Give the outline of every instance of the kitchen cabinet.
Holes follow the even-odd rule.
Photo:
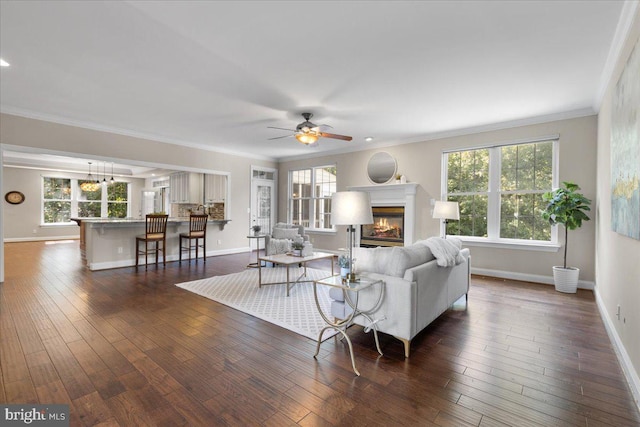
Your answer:
[[[179,172],[170,175],[170,203],[203,204],[203,175],[199,173]]]
[[[227,184],[227,176],[219,174],[204,174],[204,187],[205,203],[208,204],[218,202],[223,202],[226,200]]]

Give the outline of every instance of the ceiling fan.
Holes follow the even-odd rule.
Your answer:
[[[344,140],[347,141],[351,141],[353,137],[329,133],[321,131],[320,127],[325,127],[332,128],[328,125],[317,125],[309,121],[313,114],[311,113],[301,113],[305,121],[297,125],[295,130],[276,127],[267,127],[269,128],[289,131],[294,133],[290,135],[281,136],[268,139],[271,140],[285,138],[293,136],[300,142],[306,145],[314,144],[320,137]]]

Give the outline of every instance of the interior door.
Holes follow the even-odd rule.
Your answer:
[[[273,180],[252,179],[251,204],[251,223],[248,228],[254,225],[261,225],[261,233],[270,233],[275,221],[275,185]],[[253,246],[260,239],[250,239]],[[256,249],[254,246],[252,249]]]

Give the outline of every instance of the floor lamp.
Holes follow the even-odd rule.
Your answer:
[[[331,201],[331,221],[332,225],[348,225],[347,231],[349,235],[349,273],[347,276],[347,282],[354,282],[358,280],[353,269],[353,256],[354,234],[355,230],[354,225],[373,224],[373,216],[371,207],[370,196],[368,192],[354,191],[344,191],[333,193]]]
[[[436,201],[433,212],[433,218],[440,219],[444,220],[445,228],[444,233],[444,237],[446,240],[446,226],[449,220],[459,220],[459,207],[458,202],[440,201]]]

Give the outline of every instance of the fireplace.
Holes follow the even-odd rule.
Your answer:
[[[405,208],[402,206],[386,206],[384,207],[372,207],[373,217],[374,224],[361,225],[360,242],[360,247],[393,246],[404,246],[404,226]]]

